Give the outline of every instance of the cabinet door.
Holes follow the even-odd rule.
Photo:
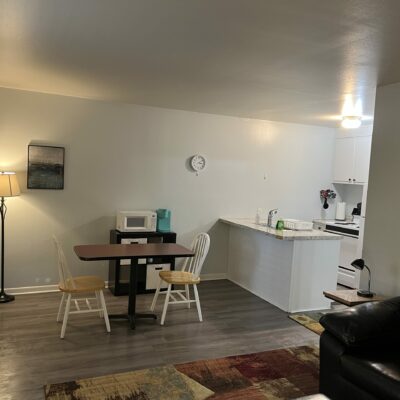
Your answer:
[[[334,165],[334,181],[339,182],[353,182],[354,169],[355,157],[355,138],[337,138],[336,141],[336,145]]]
[[[354,178],[356,183],[364,183],[368,182],[369,170],[370,159],[371,149],[371,143],[372,137],[359,137],[355,139],[355,166],[353,180]]]

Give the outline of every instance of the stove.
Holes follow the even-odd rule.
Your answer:
[[[356,219],[353,221],[323,220],[315,220],[314,225],[315,229],[323,230],[323,231],[337,234],[342,236],[341,245],[340,258],[338,268],[338,283],[351,288],[359,288],[360,271],[356,270],[351,264],[354,259],[359,258],[359,243],[360,223],[361,219]]]
[[[338,233],[351,236],[358,237],[359,235],[359,230],[360,228],[359,223],[347,221],[326,221],[325,230],[329,232]]]

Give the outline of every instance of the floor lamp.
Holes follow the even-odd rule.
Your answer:
[[[0,303],[6,303],[14,300],[14,296],[6,294],[4,290],[4,230],[5,220],[7,209],[5,202],[5,197],[12,197],[20,195],[20,191],[17,179],[15,173],[11,172],[0,172],[0,205],[1,227],[1,284],[0,299]]]

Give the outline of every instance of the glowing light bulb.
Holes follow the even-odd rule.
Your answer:
[[[343,128],[348,129],[356,129],[360,127],[362,122],[362,118],[363,117],[355,115],[357,116],[343,116],[341,124]]]

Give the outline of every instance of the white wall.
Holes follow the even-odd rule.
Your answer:
[[[333,216],[334,219],[336,214],[336,207],[339,202],[346,202],[346,217],[350,218],[352,214],[353,209],[357,206],[357,203],[362,202],[363,190],[364,189],[363,185],[356,185],[335,183],[334,188],[337,194],[335,201],[334,207],[331,207],[334,209],[335,213]]]
[[[367,126],[367,122],[363,122],[363,125],[358,128],[354,129],[347,129],[340,127],[336,130],[336,137],[338,138],[351,137],[357,137],[372,136],[373,130],[373,124],[371,123]]]
[[[0,169],[17,170],[23,196],[8,200],[6,259],[6,287],[16,287],[57,283],[57,275],[54,254],[50,238],[53,232],[60,236],[74,273],[88,274],[95,273],[106,275],[106,263],[78,262],[72,251],[72,245],[87,243],[106,243],[117,210],[171,208],[173,218],[173,228],[178,234],[178,242],[188,245],[197,231],[210,231],[212,238],[211,250],[203,273],[226,272],[226,227],[216,222],[220,216],[253,216],[258,207],[269,208],[278,207],[285,216],[309,219],[321,217],[320,189],[329,187],[332,180],[332,162],[335,131],[326,128],[270,122],[104,102],[2,89],[0,93]],[[66,146],[65,175],[65,191],[26,190],[27,146],[30,142]],[[195,153],[203,153],[208,159],[208,170],[198,176],[189,171],[187,164],[188,158]]]
[[[366,210],[366,223],[363,256],[372,271],[372,290],[387,295],[400,295],[400,237],[399,233],[400,215],[399,205],[400,189],[398,178],[400,167],[400,121],[399,117],[400,103],[400,83],[378,88],[376,102],[369,182],[368,189],[368,198]],[[368,275],[364,273],[364,285],[366,276]]]

